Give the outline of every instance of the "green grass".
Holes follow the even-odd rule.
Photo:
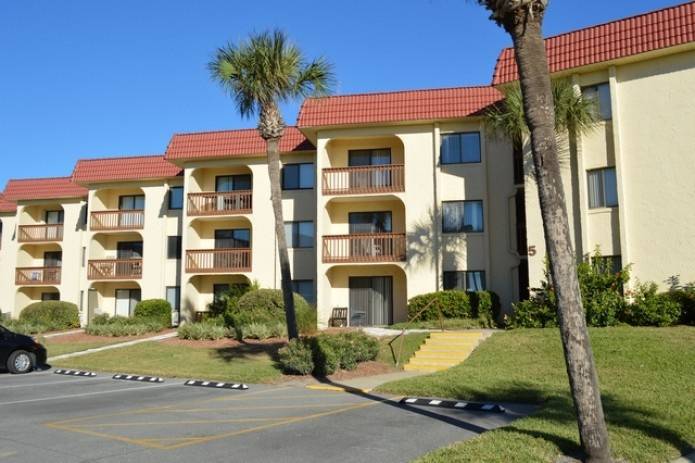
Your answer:
[[[400,351],[401,359],[400,366],[407,362],[415,353],[429,335],[428,333],[412,333],[407,335],[403,338],[399,336],[382,338],[380,341],[380,351],[376,360],[383,363],[395,366]],[[401,349],[401,341],[403,344]]]
[[[456,330],[459,329],[480,329],[484,327],[484,321],[479,319],[467,318],[453,318],[451,319],[444,319],[443,322],[444,329]],[[395,324],[387,327],[391,329],[432,329],[437,330],[441,329],[442,325],[439,320],[429,320],[425,321],[405,322]]]
[[[48,352],[48,356],[52,357],[70,353],[82,351],[90,349],[118,343],[124,341],[112,338],[107,338],[103,340],[94,341],[76,342],[67,343],[63,342],[54,342],[51,338],[45,339],[39,339],[39,340],[46,348]]]
[[[151,375],[169,377],[191,378],[256,383],[269,382],[280,377],[282,373],[274,361],[279,345],[248,345],[232,348],[194,348],[176,345],[169,345],[156,342],[147,342],[133,346],[86,355],[55,362],[57,366],[66,368]]]
[[[541,403],[541,408],[534,415],[518,420],[507,427],[488,432],[477,438],[435,451],[423,457],[420,463],[449,462],[506,462],[555,461],[558,455],[581,455],[575,418],[557,329],[517,330],[495,334],[480,346],[465,363],[440,373],[386,384],[380,390],[401,394],[466,399]],[[653,328],[615,327],[591,329],[590,334],[598,369],[613,455],[628,462],[646,462],[669,461],[695,446],[695,327]]]

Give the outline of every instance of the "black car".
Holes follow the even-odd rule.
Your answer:
[[[31,337],[11,332],[0,324],[0,369],[7,369],[10,373],[19,374],[27,373],[40,366],[45,364],[47,357],[47,350]]]

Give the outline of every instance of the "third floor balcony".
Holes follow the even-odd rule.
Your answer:
[[[387,164],[385,165],[376,165],[324,168],[322,172],[322,191],[324,195],[364,194],[398,192],[404,192],[404,164]]]
[[[252,212],[252,190],[238,190],[234,191],[192,193],[188,194],[188,216],[213,216],[239,214],[247,214]]]
[[[144,228],[144,210],[136,209],[131,210],[111,210],[95,211],[91,213],[90,228],[94,231],[110,231],[133,230],[139,230]]]
[[[25,225],[18,226],[18,242],[23,243],[43,242],[62,241],[63,237],[63,223],[58,224]]]
[[[402,262],[406,260],[406,233],[354,233],[345,235],[331,235],[323,236],[323,263],[361,263],[384,262]]]

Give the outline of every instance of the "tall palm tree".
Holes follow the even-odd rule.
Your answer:
[[[289,339],[298,338],[298,332],[294,307],[291,272],[288,254],[282,207],[280,172],[280,141],[284,133],[285,125],[279,107],[280,103],[303,97],[327,94],[333,81],[332,66],[322,57],[308,62],[299,48],[290,42],[281,30],[250,35],[249,39],[238,44],[230,44],[218,50],[214,59],[209,65],[211,74],[232,96],[242,117],[259,116],[257,130],[266,143],[269,175],[281,274],[281,282]]]
[[[544,41],[542,35],[542,23],[549,0],[476,0],[479,4],[491,12],[491,19],[508,32],[513,41],[524,110],[524,119],[529,130],[533,159],[551,275],[557,292],[558,315],[567,371],[578,423],[580,441],[589,462],[611,462],[607,429],[601,399],[597,374],[584,314],[570,234],[570,228],[560,170],[555,129],[555,114],[552,89]]]

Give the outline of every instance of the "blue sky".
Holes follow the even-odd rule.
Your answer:
[[[210,79],[206,66],[218,46],[247,37],[250,32],[280,27],[311,57],[324,54],[334,65],[337,81],[336,93],[346,93],[483,84],[488,84],[498,52],[511,42],[506,34],[487,19],[487,13],[472,0],[284,0],[258,0],[251,2],[224,0],[31,0],[7,0],[0,5],[0,153],[0,189],[9,178],[69,175],[77,158],[162,153],[173,132],[253,127],[254,121],[239,118],[229,97]],[[684,2],[671,0],[606,1],[602,0],[551,0],[544,31],[548,35]],[[284,107],[286,122],[294,123],[299,102]]]

